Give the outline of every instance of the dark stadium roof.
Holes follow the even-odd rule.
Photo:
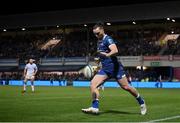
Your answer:
[[[22,1],[12,0],[7,0],[2,3],[1,2],[0,12],[0,16],[7,15],[18,14],[31,13],[38,12],[55,11],[60,10],[75,9],[84,8],[101,7],[106,6],[125,5],[136,4],[151,3],[158,2],[175,1],[179,1],[177,0],[139,0],[109,0],[111,1],[103,0],[68,0],[52,1],[46,0],[42,1],[36,0],[26,0]]]

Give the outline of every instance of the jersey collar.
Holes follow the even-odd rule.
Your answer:
[[[107,34],[105,34],[103,38],[103,40],[106,38]]]

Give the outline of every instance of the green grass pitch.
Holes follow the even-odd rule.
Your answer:
[[[22,87],[18,86],[0,86],[0,122],[8,121],[9,122],[72,122],[146,122],[154,120],[177,116],[177,117],[171,119],[163,120],[165,122],[180,122],[180,89],[137,89],[145,99],[147,104],[148,112],[145,116],[140,115],[140,110],[139,106],[133,96],[132,96],[127,92],[119,88],[105,88],[105,90],[100,92],[101,97],[100,100],[100,114],[98,115],[85,114],[81,112],[81,108],[86,108],[90,106],[91,102],[90,90],[89,88],[75,87],[43,87],[35,86],[36,92],[32,94],[30,86],[27,87],[27,91],[24,95],[21,93]]]

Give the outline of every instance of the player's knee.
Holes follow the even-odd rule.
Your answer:
[[[91,82],[90,86],[91,90],[95,89],[95,85]]]
[[[90,86],[91,90],[95,90],[97,87],[96,83],[92,81],[91,80]]]

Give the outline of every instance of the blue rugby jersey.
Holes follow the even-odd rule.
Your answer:
[[[97,48],[98,46],[98,52],[104,52],[109,53],[110,51],[109,46],[112,44],[116,44],[116,42],[112,39],[113,38],[107,35],[105,35],[102,40],[98,41]],[[102,67],[107,67],[112,65],[112,64],[116,65],[114,64],[118,64],[118,61],[116,56],[107,57],[100,54],[99,53],[99,57],[101,61],[102,65]]]

